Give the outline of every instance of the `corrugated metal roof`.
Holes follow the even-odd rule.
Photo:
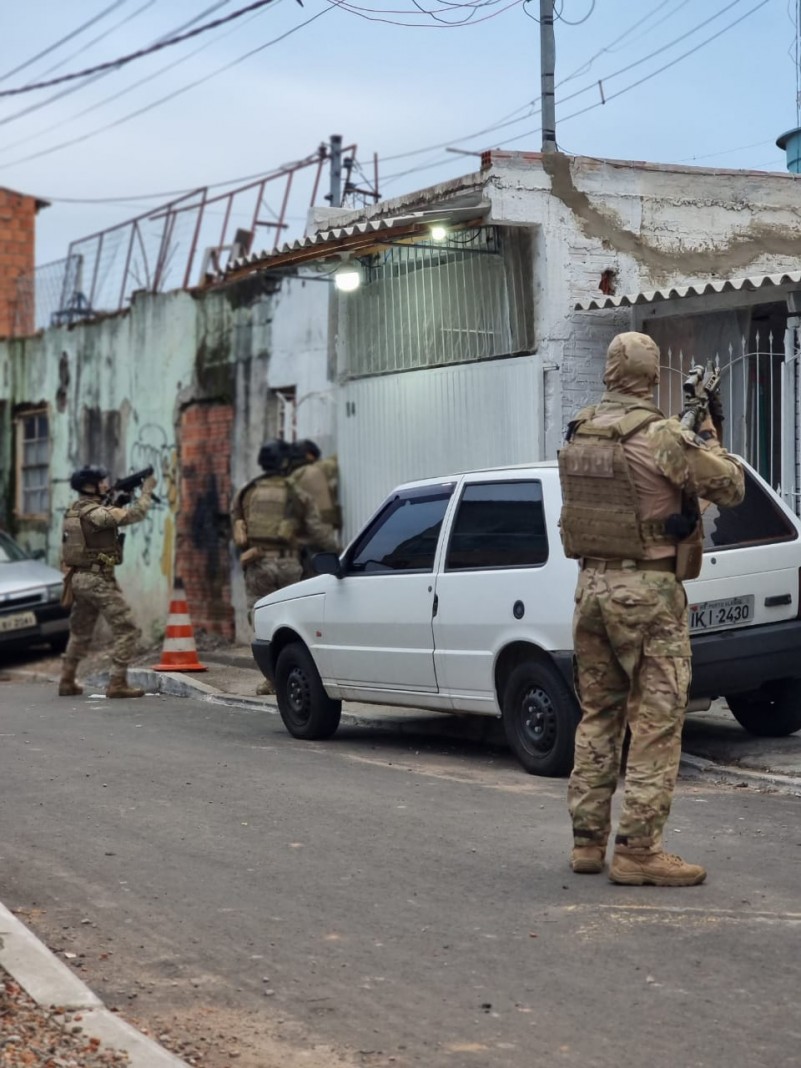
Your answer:
[[[750,292],[766,288],[785,286],[798,286],[801,282],[801,270],[777,274],[773,274],[726,280],[711,280],[706,282],[649,291],[613,297],[599,298],[575,303],[574,311],[587,311],[627,307],[722,293],[745,291]]]
[[[475,221],[480,222],[490,209],[489,201],[482,201],[469,206],[434,208],[391,217],[374,219],[318,232],[295,240],[271,251],[263,251],[233,260],[226,267],[221,279],[227,280],[234,274],[297,264],[322,259],[338,252],[363,252],[372,246],[386,241],[421,235],[437,221],[450,225]]]

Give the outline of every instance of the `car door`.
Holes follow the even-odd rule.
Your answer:
[[[436,587],[437,603],[434,625],[436,669],[441,691],[451,695],[456,707],[495,713],[494,662],[498,650],[511,642],[524,639],[549,648],[570,648],[570,624],[576,568],[563,559],[559,545],[549,563],[549,544],[541,478],[523,473],[467,480],[462,487]]]
[[[324,628],[318,644],[323,647],[334,679],[344,692],[412,691],[436,694],[437,686],[433,655],[432,613],[434,596],[434,566],[441,529],[455,483],[448,483],[401,489],[394,493],[344,555],[342,577],[325,597]]]

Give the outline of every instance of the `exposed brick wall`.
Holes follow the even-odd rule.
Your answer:
[[[35,328],[33,300],[25,300],[19,309],[20,315],[17,319],[18,278],[21,274],[31,276],[34,268],[35,242],[35,220],[38,202],[36,198],[0,188],[0,337],[33,333]]]
[[[179,429],[180,485],[180,509],[177,520],[176,574],[183,580],[189,609],[194,629],[234,640],[234,618],[231,598],[229,548],[229,516],[231,500],[231,440],[234,412],[231,404],[199,403],[188,407],[182,412]]]

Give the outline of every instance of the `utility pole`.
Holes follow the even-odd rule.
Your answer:
[[[342,135],[332,135],[330,143],[330,192],[327,198],[330,202],[331,207],[341,207],[342,201]]]
[[[553,0],[540,0],[540,32],[542,124],[542,153],[556,152],[554,73],[555,63],[554,6]]]

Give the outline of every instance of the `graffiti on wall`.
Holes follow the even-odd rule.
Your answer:
[[[175,442],[164,428],[154,423],[149,423],[141,426],[130,453],[130,470],[139,470],[152,466],[157,483],[154,492],[161,502],[151,509],[140,527],[143,534],[142,560],[146,564],[150,564],[155,549],[161,545],[161,571],[169,578],[172,574],[174,554],[175,518],[178,508],[178,454]]]

